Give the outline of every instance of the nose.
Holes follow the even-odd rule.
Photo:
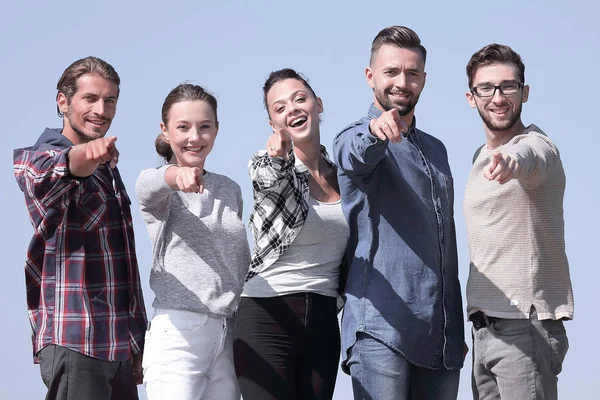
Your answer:
[[[290,116],[294,115],[299,108],[297,104],[297,103],[292,101],[288,106],[288,115]]]
[[[104,115],[106,108],[103,100],[100,99],[94,103],[93,110],[93,112],[97,115]]]
[[[394,86],[401,88],[406,87],[407,80],[406,77],[407,76],[403,73],[399,73],[395,78],[393,84],[394,82]]]
[[[189,131],[189,140],[193,142],[198,140],[200,136],[199,130],[195,127],[192,127]]]
[[[505,101],[505,97],[504,96],[501,92],[499,88],[496,88],[493,96],[492,97],[492,102],[495,103],[501,103]]]

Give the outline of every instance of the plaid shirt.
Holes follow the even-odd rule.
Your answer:
[[[253,185],[254,208],[249,220],[249,224],[253,234],[254,242],[250,267],[246,277],[247,281],[275,262],[285,251],[293,241],[302,228],[308,214],[309,194],[308,180],[310,173],[305,165],[295,157],[293,150],[289,154],[287,159],[281,157],[271,158],[264,149],[254,154],[249,163],[249,172]],[[325,147],[321,146],[322,157],[333,169],[337,167],[330,161]]]
[[[88,178],[71,177],[68,167],[68,156],[72,143],[57,130],[46,129],[34,147],[14,150],[14,172],[19,186],[24,193],[29,215],[35,231],[29,246],[25,267],[28,309],[32,332],[34,359],[38,351],[50,344],[60,345],[88,356],[111,361],[123,361],[142,351],[147,322],[136,257],[130,203],[118,170],[102,165]]]

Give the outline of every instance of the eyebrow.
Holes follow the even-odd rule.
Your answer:
[[[90,92],[85,92],[80,96],[91,96],[99,98],[103,97],[102,96],[96,93]],[[118,97],[116,96],[108,96],[104,98],[107,99],[118,99]]]
[[[304,89],[299,89],[295,91],[289,96],[289,98],[293,98],[299,94],[300,93],[308,94],[307,93]],[[272,103],[272,107],[279,103],[283,102],[286,100],[284,99],[278,99]]]
[[[501,85],[507,83],[519,83],[519,81],[515,79],[510,79],[512,80],[503,80],[497,85]],[[481,82],[476,85],[477,86],[484,85],[488,85],[495,86],[494,83],[487,81],[483,82]]]
[[[191,124],[188,120],[182,119],[183,120],[178,120],[174,122],[176,123],[180,123]],[[207,118],[208,119],[201,120],[200,123],[213,122],[211,119]]]

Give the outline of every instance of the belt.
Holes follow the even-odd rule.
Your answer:
[[[488,316],[481,311],[477,311],[469,316],[469,320],[473,323],[473,327],[477,330],[488,326],[495,322],[499,321],[501,318],[494,317]]]

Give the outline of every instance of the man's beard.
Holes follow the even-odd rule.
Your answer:
[[[519,121],[522,110],[522,102],[512,115],[510,119],[504,121],[498,122],[494,122],[490,116],[489,113],[482,112],[478,106],[477,109],[480,116],[484,122],[487,127],[492,131],[503,131],[508,130],[514,126],[517,121]]]
[[[392,102],[384,91],[375,90],[375,97],[377,101],[382,107],[386,111],[393,109],[397,109],[400,116],[405,116],[413,111],[419,99],[420,93],[416,95],[412,93],[408,104],[404,105],[399,105]]]
[[[107,132],[99,132],[95,131],[91,134],[86,134],[81,127],[76,124],[70,116],[73,114],[71,106],[69,104],[67,111],[64,116],[66,119],[70,127],[80,140],[80,143],[86,143],[93,140],[104,137]]]

